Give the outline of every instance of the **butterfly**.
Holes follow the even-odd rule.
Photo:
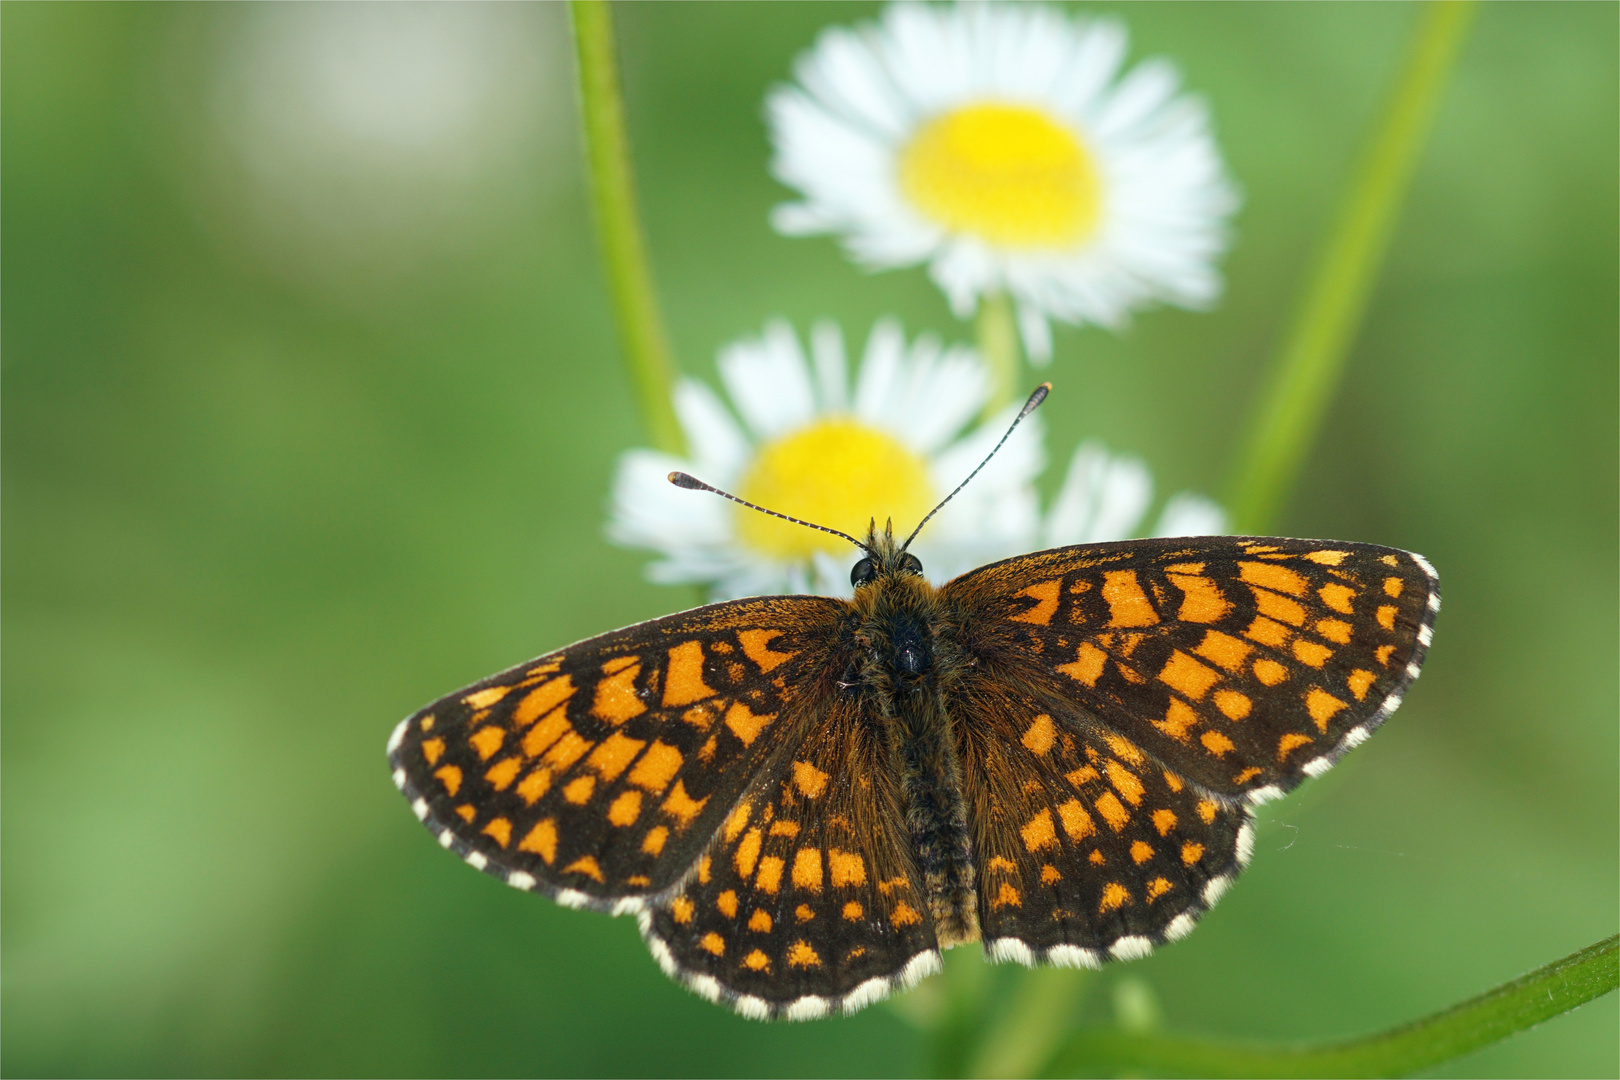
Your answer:
[[[1251,858],[1254,808],[1328,769],[1392,714],[1421,668],[1440,603],[1436,571],[1421,555],[1365,543],[1236,536],[1139,540],[1055,548],[988,564],[935,588],[891,529],[872,526],[852,567],[853,599],[772,595],[712,604],[589,638],[444,696],[400,723],[387,744],[394,781],[438,842],[478,869],[567,906],[634,915],[659,966],[694,992],[752,1018],[808,1019],[854,1011],[939,970],[941,949],[979,941],[991,960],[1087,967],[1142,956],[1189,933]],[[680,486],[720,492],[682,473],[670,476]]]

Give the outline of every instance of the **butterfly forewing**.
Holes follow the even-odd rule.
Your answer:
[[[851,1011],[937,968],[938,952],[931,917],[906,843],[893,771],[888,767],[879,725],[849,696],[833,695],[814,720],[801,743],[771,768],[737,804],[679,892],[656,903],[643,930],[666,970],[712,1000],[723,997],[745,1015],[808,1018],[834,1011]]]
[[[1077,725],[1124,737],[1159,764],[1224,800],[1263,801],[1324,770],[1391,713],[1422,663],[1439,603],[1437,582],[1429,565],[1408,552],[1362,544],[1269,538],[1164,538],[1057,549],[992,564],[956,579],[944,588],[946,601],[972,614],[964,619],[964,641],[989,678],[1022,689],[1040,709],[1057,716],[1067,707]]]
[[[820,597],[779,597],[718,604],[633,626],[575,644],[451,694],[402,722],[389,746],[395,779],[429,829],[467,861],[516,885],[553,894],[565,902],[607,907],[669,888],[688,870],[743,791],[784,743],[784,731],[799,722],[804,701],[826,694],[825,682],[845,666],[833,639],[846,604]]]

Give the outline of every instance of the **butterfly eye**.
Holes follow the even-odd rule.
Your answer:
[[[874,579],[876,575],[873,563],[870,558],[862,558],[853,567],[851,573],[851,582],[853,586],[859,586],[868,583]]]
[[[921,562],[915,555],[906,552],[902,557],[900,564],[901,571],[918,575],[922,575],[923,569]]]

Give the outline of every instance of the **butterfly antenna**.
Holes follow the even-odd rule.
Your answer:
[[[910,544],[931,518],[972,480],[997,453],[1020,423],[1044,401],[1051,389],[1051,383],[1041,383],[1030,396],[1006,432],[982,462],[974,469],[971,474],[925,516],[899,549],[903,552],[908,549]]]
[[[706,483],[684,472],[675,471],[668,474],[669,482],[682,489],[707,491],[721,496],[741,505],[779,519],[828,533],[843,538],[869,554],[871,549],[864,543],[841,531],[802,520],[759,506]]]

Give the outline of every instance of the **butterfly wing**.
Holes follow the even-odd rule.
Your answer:
[[[892,772],[881,744],[880,727],[852,694],[833,688],[807,734],[736,805],[686,881],[675,894],[660,898],[643,918],[643,933],[666,972],[710,1000],[723,1000],[748,1017],[804,1019],[855,1010],[939,969],[939,954],[932,921],[912,859]]]
[[[477,868],[571,906],[640,911],[646,898],[679,882],[785,737],[847,662],[838,644],[839,625],[850,606],[830,598],[795,596],[741,600],[699,608],[595,637],[510,669],[445,697],[401,722],[388,742],[394,780],[438,841]]]
[[[1092,966],[1109,957],[1129,958],[1186,933],[1247,861],[1252,845],[1250,808],[1325,770],[1393,712],[1422,664],[1440,602],[1436,577],[1427,562],[1407,552],[1364,544],[1233,537],[1163,539],[1055,549],[980,568],[946,585],[943,598],[957,616],[968,672],[951,696],[978,855],[980,919],[986,946],[995,958]]]

